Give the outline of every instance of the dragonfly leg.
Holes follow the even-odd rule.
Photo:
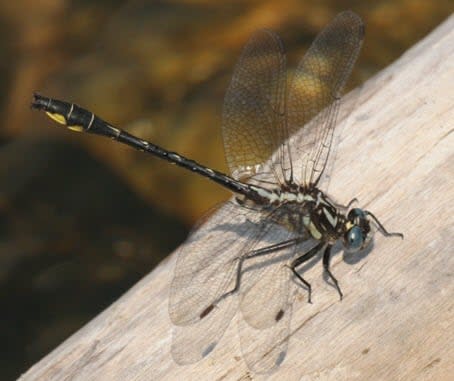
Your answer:
[[[350,208],[353,204],[358,202],[358,200],[357,198],[353,198],[352,201],[351,199],[347,205],[345,205],[334,203],[334,205],[338,208],[347,210],[351,209]]]
[[[380,222],[375,215],[368,211],[365,211],[366,214],[372,218],[378,227],[381,233],[386,237],[393,236],[397,236],[403,239],[404,237],[402,233],[390,232],[388,232],[385,228]]]
[[[305,262],[306,262],[316,255],[320,251],[325,243],[321,242],[304,254],[300,256],[293,260],[289,267],[293,273],[299,280],[308,290],[308,303],[312,303],[311,300],[311,295],[312,289],[310,283],[305,280],[297,271],[296,268]]]
[[[331,250],[332,246],[328,245],[325,250],[323,256],[323,266],[325,271],[329,277],[333,282],[339,294],[340,298],[341,301],[343,297],[343,294],[340,288],[337,280],[329,269],[331,256]]]
[[[280,250],[293,246],[303,241],[305,239],[302,237],[296,238],[281,242],[277,244],[272,245],[255,250],[252,251],[245,255],[238,258],[238,264],[236,272],[236,278],[234,287],[229,291],[223,294],[219,297],[212,303],[200,314],[200,318],[204,317],[210,313],[218,303],[229,296],[233,295],[240,289],[241,283],[243,264],[246,260],[273,253]]]

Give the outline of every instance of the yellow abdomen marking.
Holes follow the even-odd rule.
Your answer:
[[[67,128],[73,131],[78,132],[83,132],[85,130],[83,126],[79,125],[73,125],[71,126],[67,126]]]
[[[49,116],[48,117],[60,124],[65,125],[67,124],[66,118],[63,115],[55,113],[47,112],[45,113]]]

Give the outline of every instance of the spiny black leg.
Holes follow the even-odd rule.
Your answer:
[[[235,293],[239,290],[241,282],[242,269],[244,260],[248,258],[247,256],[243,256],[243,257],[238,258],[238,264],[237,268],[235,284],[232,290],[229,291],[220,296],[214,303],[215,304],[216,304],[223,299]]]
[[[377,217],[370,212],[369,211],[365,211],[365,213],[373,219],[384,236],[388,237],[391,236],[397,236],[401,238],[402,239],[404,239],[404,235],[401,233],[391,232],[391,233],[387,231],[377,218]]]
[[[351,205],[359,201],[358,200],[356,197],[354,198],[347,204],[346,209],[350,209]]]
[[[297,258],[293,260],[289,267],[292,271],[295,276],[305,285],[308,290],[308,303],[312,303],[311,300],[311,287],[310,283],[305,280],[296,270],[296,266],[297,267],[307,261],[313,257],[321,250],[325,243],[321,242],[306,253]]]
[[[329,268],[330,264],[331,254],[331,250],[332,246],[328,245],[325,250],[324,252],[323,259],[323,266],[325,271],[333,282],[339,294],[340,298],[341,301],[343,297],[343,293],[342,293],[337,280],[331,272]]]
[[[235,293],[239,290],[241,284],[242,270],[243,264],[245,260],[269,254],[297,244],[304,240],[301,236],[297,238],[281,242],[277,244],[268,246],[260,249],[254,250],[249,253],[248,254],[238,258],[238,265],[237,267],[235,284],[232,290],[229,291],[220,296],[220,297],[211,304],[199,315],[201,319],[208,315],[214,308],[214,306],[227,297]]]
[[[231,291],[227,292],[220,297],[219,296],[218,302],[228,296],[233,294],[239,290],[241,282],[243,264],[245,260],[269,254],[297,244],[303,239],[299,238],[296,238],[265,247],[252,251],[246,255],[239,258],[239,262],[238,264],[235,285]]]
[[[290,268],[295,276],[302,282],[307,289],[308,293],[308,303],[312,304],[311,297],[312,289],[311,284],[304,279],[293,267],[290,267]]]
[[[352,201],[351,199],[347,205],[345,205],[334,203],[334,204],[337,208],[341,208],[346,210],[350,209],[351,205],[352,205],[357,202],[358,202],[358,200],[357,198],[353,198]]]

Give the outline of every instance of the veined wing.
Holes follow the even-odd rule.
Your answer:
[[[259,374],[268,373],[272,371],[280,365],[286,357],[290,332],[290,326],[292,313],[293,293],[291,298],[284,308],[285,313],[281,316],[283,317],[273,325],[265,329],[257,329],[249,325],[245,320],[241,319],[238,322],[238,327],[243,357],[249,368],[254,372]]]
[[[267,217],[268,224],[257,239],[257,243],[254,247],[254,251],[247,255],[263,252],[263,255],[255,256],[246,260],[243,266],[243,273],[240,291],[240,307],[244,320],[252,327],[256,329],[265,329],[270,327],[280,320],[287,306],[291,284],[292,273],[288,266],[293,259],[300,242],[304,237],[305,231],[301,232],[286,228],[283,224],[287,219],[288,209],[284,206],[272,211]]]
[[[259,222],[260,212],[242,207],[233,202],[227,202],[220,208],[203,224],[191,234],[179,252],[169,297],[169,313],[172,323],[179,326],[187,326],[198,322],[206,309],[222,295],[233,288],[239,256],[249,251],[251,245],[255,243],[254,239],[259,233],[261,226]]]
[[[291,157],[286,157],[285,161],[292,160],[293,168],[301,168],[301,176],[294,178],[296,182],[302,185],[317,184],[325,168],[329,155],[341,94],[346,82],[349,77],[360,50],[364,35],[364,24],[359,16],[350,11],[346,11],[337,15],[333,20],[317,37],[299,64],[293,77],[289,92],[287,108],[287,120],[290,137],[303,127],[300,144],[292,145]]]
[[[226,159],[232,176],[236,179],[243,179],[251,177],[261,172],[261,165],[265,162],[287,137],[283,123],[285,114],[286,76],[286,57],[281,39],[274,32],[267,30],[260,30],[253,35],[246,45],[235,67],[231,82],[227,90],[224,102],[222,130]],[[280,168],[276,166],[271,169],[277,182],[281,176]]]
[[[297,288],[300,288],[300,284],[294,280],[290,269],[286,266],[290,260],[312,248],[314,243],[310,239],[288,248],[280,253],[284,256],[274,265],[267,264],[265,273],[260,274],[259,281],[253,281],[251,289],[246,286],[240,301],[244,319],[239,320],[238,325],[243,356],[250,369],[257,373],[268,373],[280,365],[286,356],[290,334],[290,326],[294,299]]]
[[[234,294],[222,300],[213,307],[213,303],[234,287],[238,264],[238,257],[249,251],[251,246],[256,242],[255,237],[259,235],[262,226],[259,222],[261,215],[259,211],[242,207],[233,202],[227,202],[191,235],[179,252],[169,297],[169,317],[175,326],[172,348],[172,353],[176,362],[182,364],[194,362],[199,360],[210,352],[219,341],[237,310],[238,302],[238,295]]]

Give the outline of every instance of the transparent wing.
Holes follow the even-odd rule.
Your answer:
[[[169,315],[172,322],[176,326],[173,333],[172,354],[177,363],[184,364],[197,361],[208,354],[219,341],[237,310],[238,298],[236,294],[230,296],[222,300],[212,309],[211,306],[220,296],[233,289],[237,270],[239,256],[250,250],[250,246],[256,242],[255,238],[260,232],[261,226],[259,222],[260,212],[242,207],[232,202],[227,202],[219,210],[193,233],[179,252],[169,297]],[[210,308],[210,313],[205,312]]]
[[[293,279],[293,276],[289,268],[285,266],[289,261],[283,258],[293,259],[298,255],[302,255],[313,247],[313,243],[310,239],[299,244],[288,248],[279,265],[268,266],[270,276],[267,280],[267,274],[261,274],[260,281],[254,284],[251,290],[246,291],[246,297],[250,302],[248,311],[254,311],[255,316],[245,317],[245,306],[241,306],[244,318],[239,321],[239,331],[243,356],[249,368],[257,373],[269,373],[281,364],[285,357],[287,352],[294,298],[301,284]],[[273,289],[273,292],[260,290],[267,285]],[[269,296],[268,300],[262,297],[262,291]],[[278,286],[272,284],[277,277]],[[252,301],[256,296],[260,301]]]
[[[190,326],[174,326],[173,329],[171,350],[172,356],[176,363],[183,365],[197,362],[209,354],[216,346],[222,337],[230,322],[237,311],[238,299],[236,295],[232,295],[221,302],[215,309],[202,319]]]
[[[180,252],[170,293],[169,312],[171,320],[176,326],[173,331],[172,354],[176,362],[180,364],[192,363],[198,361],[210,353],[218,343],[238,308],[238,293],[221,300],[211,311],[212,304],[221,296],[234,288],[239,257],[266,248],[279,248],[262,255],[248,259],[244,262],[240,288],[240,305],[244,322],[249,328],[243,327],[246,336],[255,335],[255,331],[261,331],[261,337],[255,340],[268,345],[269,354],[262,353],[263,348],[256,348],[256,353],[268,358],[265,363],[250,354],[248,363],[257,363],[253,368],[269,369],[271,360],[277,366],[279,354],[288,346],[284,339],[291,313],[291,302],[289,298],[295,285],[291,280],[292,276],[288,263],[302,250],[304,243],[295,244],[293,240],[303,234],[287,229],[282,225],[288,218],[288,210],[282,207],[266,213],[241,207],[234,203],[227,203],[193,234]],[[221,245],[219,240],[218,234],[222,234]],[[209,313],[203,313],[209,309]]]
[[[246,45],[235,67],[232,79],[225,96],[222,119],[222,129],[226,158],[232,176],[236,179],[243,179],[248,178],[262,171],[261,164],[265,162],[286,138],[283,124],[285,113],[286,74],[286,60],[283,45],[279,37],[270,30],[260,30],[253,35]],[[279,168],[272,168],[273,171],[279,171]]]
[[[304,185],[317,184],[325,168],[329,153],[338,111],[340,97],[345,84],[349,77],[360,50],[364,35],[364,25],[360,17],[350,11],[339,13],[332,21],[317,37],[299,64],[293,77],[289,92],[287,110],[288,131],[290,136],[296,133],[299,129],[303,128],[301,138],[297,144],[291,144],[292,152],[291,157],[286,157],[285,162],[291,159],[294,168],[301,168],[300,178],[295,178],[296,182]]]
[[[244,320],[252,327],[259,329],[264,329],[276,324],[287,305],[292,274],[288,265],[294,256],[297,245],[294,240],[301,237],[305,232],[299,233],[292,230],[287,230],[284,226],[275,224],[286,219],[288,213],[285,206],[273,211],[266,220],[270,222],[260,237],[258,244],[254,246],[254,253],[266,249],[271,252],[245,260],[240,291],[240,307]]]
[[[254,238],[259,234],[260,225],[258,221],[260,212],[242,207],[233,202],[227,202],[220,209],[191,235],[179,252],[169,297],[169,313],[172,323],[179,326],[185,326],[193,324],[200,320],[200,315],[216,300],[222,295],[233,288],[238,263],[237,258],[249,250],[250,246],[255,242]]]
[[[238,326],[243,357],[249,368],[256,373],[261,374],[271,372],[282,363],[287,353],[291,318],[292,314],[292,308],[293,296],[283,309],[283,314],[280,320],[270,327],[265,329],[257,329],[250,326],[245,320],[239,319]]]

